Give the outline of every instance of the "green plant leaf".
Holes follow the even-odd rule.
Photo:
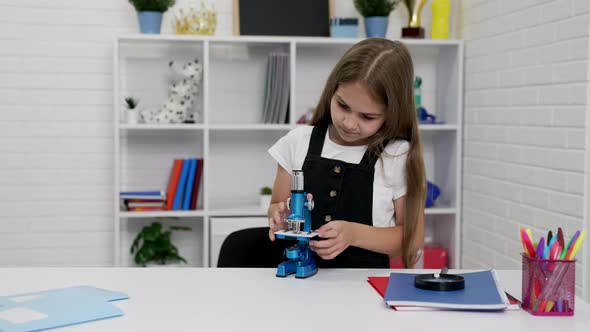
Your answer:
[[[142,236],[140,232],[135,238],[130,249],[130,253],[132,254],[138,249],[140,242],[142,238]]]
[[[161,231],[162,227],[161,224],[157,223],[152,223],[151,225],[146,227],[142,230],[143,238],[145,242],[152,242],[159,238],[160,236]]]
[[[136,108],[138,104],[138,100],[132,97],[128,97],[126,98],[125,99],[126,107],[130,110],[134,109]]]
[[[382,16],[387,16],[394,10],[397,5],[401,0],[354,0],[354,4],[357,10],[363,17]]]
[[[175,4],[175,0],[128,0],[138,12],[143,11],[149,11],[164,12],[166,11]]]
[[[188,231],[192,230],[192,228],[187,226],[171,226],[170,229],[173,230],[181,230]]]
[[[179,255],[177,247],[172,244],[171,240],[172,232],[178,230],[184,231],[191,230],[191,228],[186,226],[171,226],[166,229],[158,222],[154,222],[151,224],[144,227],[134,240],[130,250],[132,254],[135,252],[134,260],[137,265],[146,266],[147,263],[154,262],[158,264],[165,264],[169,262],[180,261],[187,262],[184,258]]]

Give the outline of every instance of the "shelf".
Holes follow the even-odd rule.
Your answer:
[[[135,212],[131,212],[123,211],[118,215],[122,218],[142,218],[165,217],[204,217],[206,214],[213,217],[218,216],[242,216],[246,217],[253,216],[266,216],[266,211],[256,206],[251,207],[223,208],[215,209],[205,212],[204,210],[190,211],[157,211]],[[456,214],[456,208],[444,208],[429,208],[425,209],[425,215],[441,215]]]
[[[433,208],[426,208],[425,211],[425,215],[448,215],[455,214],[457,213],[457,209],[453,207],[435,207]]]
[[[457,125],[451,124],[419,124],[419,129],[423,131],[453,131],[457,130]]]
[[[198,157],[205,160],[199,205],[204,208],[196,211],[151,211],[139,212],[121,211],[118,199],[114,208],[114,248],[115,266],[130,259],[126,249],[145,221],[156,218],[183,218],[197,226],[193,234],[181,239],[179,249],[190,251],[197,266],[207,267],[216,260],[214,248],[221,244],[225,235],[216,236],[212,229],[233,225],[238,229],[247,226],[248,218],[255,224],[265,225],[267,210],[260,207],[256,198],[261,186],[272,185],[276,171],[276,162],[266,151],[287,132],[300,126],[296,121],[315,108],[328,76],[338,60],[350,47],[363,39],[352,38],[261,36],[205,36],[162,34],[154,35],[134,34],[115,37],[114,42],[114,150],[114,195],[118,197],[120,188],[167,188],[172,161],[176,158]],[[409,48],[414,66],[414,72],[422,78],[422,104],[444,124],[418,124],[423,143],[422,151],[427,179],[441,188],[441,194],[434,207],[425,209],[426,227],[436,241],[449,250],[449,268],[458,268],[461,263],[461,180],[464,45],[462,40],[397,39]],[[138,95],[145,105],[161,105],[168,94],[169,60],[185,60],[196,58],[203,63],[202,86],[196,102],[200,124],[128,124],[123,121],[126,117],[120,102],[127,95]],[[289,123],[275,124],[261,123],[261,112],[264,108],[268,58],[273,52],[289,53]],[[213,223],[213,219],[226,220],[228,225]]]
[[[201,130],[205,129],[218,130],[292,130],[297,125],[285,124],[242,124],[236,123],[234,124],[211,124],[207,125],[203,124],[122,124],[118,127],[122,130]],[[457,130],[457,125],[451,124],[420,124],[418,129],[425,131],[452,131]]]
[[[203,210],[196,210],[186,211],[155,211],[135,212],[123,211],[119,213],[120,218],[140,218],[169,217],[183,217],[181,218],[190,217],[203,217],[205,214]]]
[[[119,128],[122,130],[201,130],[205,128],[205,125],[201,124],[120,124]]]
[[[285,124],[212,124],[208,126],[212,130],[289,130],[295,127],[293,125]]]
[[[219,36],[195,36],[170,34],[144,35],[127,35],[118,37],[119,42],[147,42],[151,41],[158,42],[162,41],[183,42],[200,41],[242,43],[278,43],[282,44],[292,42],[301,44],[324,45],[348,44],[352,45],[364,39],[356,38],[342,38],[320,37],[295,37],[273,36],[229,36],[225,37]],[[422,39],[398,39],[405,44],[412,46],[444,46],[448,45],[455,46],[463,44],[461,40],[444,40]]]
[[[222,208],[211,210],[208,213],[209,216],[266,216],[266,210],[260,208],[255,206],[253,207],[246,207],[228,208]],[[425,208],[425,215],[449,215],[456,214],[456,208],[452,207],[436,207],[432,208]]]

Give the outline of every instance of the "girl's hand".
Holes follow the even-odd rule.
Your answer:
[[[353,237],[354,233],[353,228],[353,224],[349,222],[341,220],[334,220],[322,226],[316,231],[319,237],[327,239],[319,241],[315,240],[310,241],[310,248],[315,252],[323,259],[328,260],[332,259],[336,257],[353,243]]]
[[[274,232],[281,230],[286,228],[286,224],[285,219],[288,215],[289,211],[285,202],[279,202],[277,203],[271,204],[268,210],[268,221],[270,230],[269,231],[269,237],[271,241],[275,240]]]

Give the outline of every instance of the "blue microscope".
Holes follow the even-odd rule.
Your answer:
[[[286,218],[287,230],[283,230],[275,232],[275,236],[279,239],[295,239],[299,242],[286,248],[284,252],[286,260],[279,264],[276,275],[278,277],[285,277],[294,273],[296,278],[307,278],[317,274],[317,266],[312,252],[309,246],[309,240],[318,234],[311,231],[311,211],[314,206],[313,200],[307,200],[307,194],[304,190],[304,182],[303,171],[299,170],[294,170],[292,176],[291,197],[286,202],[292,214]],[[303,224],[303,231],[301,228]]]

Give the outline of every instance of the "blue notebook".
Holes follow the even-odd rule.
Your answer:
[[[419,289],[414,286],[414,277],[419,274],[411,273],[391,273],[389,279],[384,299],[387,304],[391,306],[411,306],[441,308],[463,310],[502,310],[507,308],[509,303],[505,294],[498,285],[495,271],[488,270],[486,271],[466,273],[458,274],[465,278],[465,288],[461,290],[449,291],[436,291]]]
[[[7,332],[15,332],[36,331],[65,326],[124,315],[121,310],[110,302],[129,298],[126,294],[87,286],[80,286],[5,296],[0,296],[0,331]]]

